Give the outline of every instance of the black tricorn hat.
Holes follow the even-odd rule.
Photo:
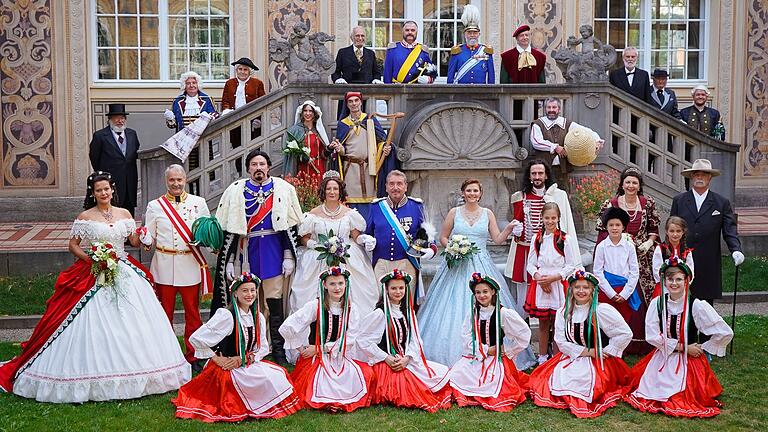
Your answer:
[[[254,65],[252,61],[248,58],[247,57],[243,57],[239,59],[238,60],[231,63],[232,66],[235,66],[239,64],[247,66],[252,69],[256,71],[260,70],[259,69],[258,67]]]
[[[122,115],[126,116],[130,114],[125,110],[125,104],[120,104],[116,103],[114,104],[108,104],[108,112],[104,115],[108,117],[115,115]]]

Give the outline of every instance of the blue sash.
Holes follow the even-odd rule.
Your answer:
[[[624,288],[628,280],[626,277],[614,274],[604,270],[604,275],[607,281],[612,288]],[[627,299],[628,304],[633,311],[637,311],[640,307],[641,301],[638,291],[638,289],[635,289],[628,300]]]
[[[397,239],[406,252],[410,246],[407,239],[405,230],[397,219],[395,214],[385,200],[381,200],[378,204],[381,210],[383,215],[387,222],[393,230]],[[420,270],[420,266],[419,262],[416,258],[411,256],[406,253],[408,259],[414,267],[415,269]]]
[[[480,56],[485,48],[485,45],[479,45],[476,51],[472,53],[472,56],[468,58],[458,71],[456,75],[455,82],[457,82],[480,62],[476,57]]]

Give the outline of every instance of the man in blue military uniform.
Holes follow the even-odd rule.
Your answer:
[[[243,272],[253,273],[262,280],[260,299],[266,299],[266,305],[268,309],[272,356],[277,363],[287,364],[283,346],[284,341],[278,330],[284,318],[283,303],[283,293],[284,279],[289,277],[295,268],[293,246],[288,232],[302,221],[302,211],[294,186],[284,180],[268,175],[271,164],[268,154],[259,150],[252,150],[246,157],[246,168],[251,178],[237,180],[225,189],[215,213],[225,235],[224,245],[218,259],[211,310],[212,316],[217,308],[227,306],[231,300],[225,297],[225,286],[239,274]]]
[[[402,25],[403,41],[390,43],[387,50],[384,65],[383,75],[385,83],[398,83],[409,84],[413,83],[426,84],[432,83],[437,76],[437,68],[433,63],[426,47],[416,41],[418,30],[417,24],[413,21],[407,21]]]
[[[492,55],[494,49],[479,43],[480,30],[479,26],[480,14],[478,8],[472,5],[465,5],[462,17],[464,28],[465,44],[457,45],[452,48],[448,69],[447,83],[470,84],[495,84],[495,75]]]
[[[419,259],[407,253],[413,239],[417,237],[417,233],[420,228],[427,228],[429,224],[425,217],[422,203],[420,199],[406,196],[407,186],[407,179],[405,174],[398,170],[393,170],[386,176],[386,185],[387,197],[373,201],[367,221],[366,231],[363,239],[358,241],[364,244],[367,250],[372,250],[372,262],[377,280],[386,274],[397,268],[403,270],[412,275],[417,275],[420,268]],[[424,249],[420,258],[427,259],[433,258],[438,248],[430,238],[429,247]]]

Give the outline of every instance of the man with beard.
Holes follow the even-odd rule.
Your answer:
[[[447,84],[494,84],[495,80],[493,60],[493,51],[491,47],[479,44],[480,28],[479,29],[480,14],[478,8],[473,5],[465,5],[462,17],[462,21],[464,25],[464,35],[466,43],[461,45],[457,45],[452,48],[448,69]]]
[[[533,150],[532,158],[546,160],[555,171],[556,179],[561,188],[567,190],[569,185],[567,175],[572,169],[567,161],[567,153],[564,146],[566,134],[574,128],[582,128],[589,132],[594,139],[597,152],[602,148],[604,141],[597,133],[586,127],[560,116],[561,109],[560,100],[556,98],[547,98],[544,102],[546,115],[537,119],[531,124],[530,141]]]
[[[539,50],[531,47],[530,40],[530,27],[527,25],[522,25],[516,29],[513,35],[517,42],[516,47],[506,51],[501,54],[502,65],[501,72],[501,83],[513,83],[517,84],[526,83],[546,83],[545,74],[546,54]]]
[[[206,261],[200,249],[192,244],[194,239],[191,229],[196,220],[210,215],[207,203],[204,198],[187,193],[185,189],[187,178],[183,166],[174,163],[165,170],[167,189],[166,194],[150,202],[145,213],[145,225],[139,229],[140,239],[147,251],[155,242],[155,250],[150,269],[155,281],[155,291],[169,320],[172,325],[177,293],[181,296],[185,320],[184,340],[186,347],[186,359],[193,365],[193,369],[198,371],[202,369],[202,365],[195,357],[195,351],[188,338],[202,325],[199,309],[200,295],[210,294],[211,285],[210,274]]]
[[[622,56],[624,67],[613,70],[609,73],[609,80],[612,85],[635,97],[644,101],[649,102],[651,86],[648,72],[637,67],[636,66],[638,59],[638,50],[634,47],[628,47],[623,50]]]
[[[225,297],[225,286],[238,275],[247,272],[254,274],[263,281],[259,299],[265,299],[269,314],[272,355],[274,360],[282,365],[287,364],[283,347],[284,341],[278,330],[284,319],[283,294],[284,280],[292,274],[295,267],[294,246],[288,232],[302,221],[302,211],[294,186],[281,178],[269,176],[271,161],[266,152],[256,149],[247,154],[245,164],[250,178],[237,180],[225,190],[220,200],[216,215],[225,234],[224,245],[218,257],[211,311],[211,317],[218,308],[227,306],[231,300]]]
[[[703,85],[698,85],[691,90],[694,104],[681,110],[680,113],[682,120],[691,127],[707,135],[724,140],[724,136],[716,135],[716,126],[720,121],[721,116],[718,110],[706,106],[707,101],[710,93],[707,87]]]
[[[384,65],[383,75],[385,83],[396,83],[409,84],[413,83],[426,84],[432,83],[437,76],[437,67],[433,64],[426,47],[416,41],[418,30],[417,24],[413,21],[407,21],[402,25],[403,41],[390,43],[387,50]]]
[[[542,210],[546,202],[555,202],[560,210],[560,229],[575,241],[567,242],[573,249],[574,256],[579,257],[577,265],[581,265],[580,253],[570,204],[566,192],[558,188],[552,177],[550,166],[543,159],[535,159],[528,164],[525,170],[520,191],[514,193],[511,197],[511,207],[512,219],[522,222],[511,231],[513,236],[504,275],[511,279],[515,288],[518,314],[524,317],[526,313],[523,309],[531,276],[526,272],[530,243],[542,226]]]
[[[89,146],[89,157],[94,170],[109,172],[115,183],[115,192],[118,206],[127,209],[133,216],[137,203],[138,172],[137,165],[137,155],[140,144],[135,130],[126,127],[128,113],[126,112],[124,104],[109,104],[107,114],[108,126],[94,133]]]

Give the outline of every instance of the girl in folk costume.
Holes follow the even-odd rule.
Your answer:
[[[454,397],[460,406],[481,406],[490,411],[508,412],[526,399],[525,394],[528,389],[528,376],[517,369],[512,359],[529,345],[531,333],[527,323],[511,308],[501,308],[499,300],[499,284],[492,278],[475,272],[468,283],[474,299],[471,313],[464,325],[462,337],[463,355],[448,373]]]
[[[349,294],[349,271],[339,267],[332,267],[320,274],[319,298],[309,302],[285,320],[279,331],[286,340],[285,349],[298,349],[300,356],[295,368],[291,375],[295,388],[305,407],[328,410],[332,412],[343,411],[348,412],[370,405],[370,390],[374,375],[372,368],[365,363],[353,360],[355,344],[353,333],[358,330],[360,315],[350,303]],[[310,330],[309,337],[303,337],[308,329]]]
[[[571,244],[573,240],[571,236],[564,233],[559,229],[560,213],[559,206],[553,202],[547,202],[542,209],[543,229],[536,235],[530,249],[527,263],[527,272],[532,276],[524,307],[525,311],[531,316],[539,319],[539,364],[543,364],[548,359],[549,337],[556,311],[562,307],[565,302],[564,280],[579,266],[579,258],[575,256]]]
[[[578,269],[568,280],[568,294],[565,306],[558,311],[555,321],[555,340],[561,352],[533,372],[530,378],[530,392],[534,403],[539,406],[570,410],[576,417],[583,418],[597,417],[620,400],[627,392],[629,369],[621,358],[623,351],[631,341],[632,332],[621,316],[611,305],[597,302],[596,288],[599,282],[593,274]]]
[[[171,401],[177,406],[175,415],[179,418],[192,418],[208,422],[225,421],[236,422],[249,418],[280,418],[294,413],[300,409],[300,401],[284,368],[262,359],[269,353],[265,319],[259,310],[258,291],[261,281],[254,274],[244,273],[233,281],[229,288],[232,304],[227,308],[219,308],[207,323],[202,326],[190,336],[190,342],[195,348],[196,358],[210,358],[203,372],[181,388],[176,398]]]
[[[373,404],[389,404],[400,407],[419,408],[432,413],[450,407],[451,391],[447,384],[448,367],[435,362],[427,361],[424,354],[413,304],[414,300],[410,292],[411,275],[395,269],[381,278],[381,297],[375,309],[365,317],[365,325],[357,339],[361,357],[366,358],[373,367],[375,374],[375,384],[371,391]]]
[[[662,265],[661,272],[664,277],[664,288],[660,297],[653,299],[646,315],[646,339],[656,349],[635,365],[631,373],[632,378],[630,388],[634,390],[624,398],[632,406],[642,411],[682,417],[712,417],[719,414],[721,403],[715,398],[722,392],[722,388],[710,367],[704,352],[723,357],[726,352],[726,348],[733,336],[733,331],[718,314],[712,306],[705,301],[691,298],[689,287],[692,271],[678,256],[672,256]],[[699,332],[711,337],[701,345],[696,339]]]
[[[326,169],[325,164],[330,152],[328,148],[329,141],[322,118],[322,110],[313,101],[307,100],[296,108],[294,125],[288,128],[285,140],[283,173],[295,176],[300,175],[316,179],[318,184],[322,179]],[[295,142],[296,148],[293,148]],[[298,150],[302,150],[301,154]]]
[[[687,236],[687,223],[683,218],[676,216],[670,216],[667,220],[665,225],[666,237],[665,242],[658,245],[655,249],[652,260],[653,275],[656,283],[652,298],[658,297],[661,293],[661,275],[660,270],[664,262],[673,256],[676,256],[683,260],[691,271],[691,282],[695,275],[694,271],[693,248],[687,248],[686,238]]]

